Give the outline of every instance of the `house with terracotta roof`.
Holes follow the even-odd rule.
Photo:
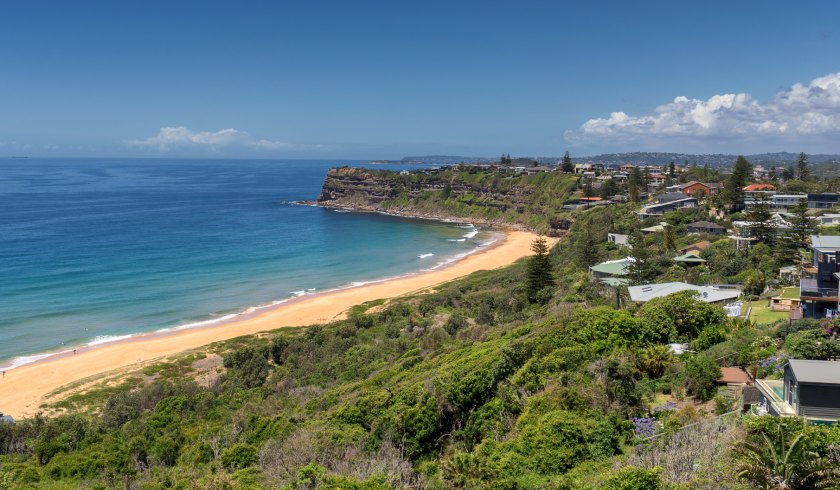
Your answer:
[[[775,191],[776,189],[774,185],[767,183],[756,183],[747,186],[742,189],[746,192],[751,192],[764,191],[762,192],[771,191]]]
[[[694,196],[701,195],[705,197],[716,194],[721,186],[715,183],[705,183],[693,181],[679,186],[679,192],[687,196]]]
[[[710,247],[712,244],[709,240],[704,240],[692,244],[687,246],[680,249],[680,252],[684,254],[691,254],[698,255],[704,250]]]

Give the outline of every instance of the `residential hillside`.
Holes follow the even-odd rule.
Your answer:
[[[465,219],[496,225],[516,226],[554,235],[560,233],[565,226],[561,217],[564,205],[578,184],[578,177],[557,172],[542,171],[531,174],[511,169],[490,169],[472,166],[458,166],[409,172],[364,169],[344,167],[331,169],[327,175],[317,203],[325,206],[353,208],[357,210],[380,211],[421,217]]]
[[[834,236],[840,215],[828,212],[840,198],[831,194],[798,195],[788,212],[771,209],[766,181],[757,191],[747,161],[742,159],[720,189],[714,173],[675,168],[656,182],[659,169],[634,170],[619,184],[622,169],[580,168],[580,175],[544,169],[462,167],[404,173],[343,168],[331,170],[319,201],[336,206],[511,224],[538,229],[569,216],[568,228],[552,250],[539,238],[533,244],[534,255],[505,268],[479,272],[416,294],[358,305],[339,321],[303,328],[285,328],[221,342],[122,373],[57,390],[41,416],[16,421],[0,418],[0,490],[98,488],[140,489],[195,488],[230,489],[481,489],[716,490],[840,488],[840,323],[837,292],[840,267],[840,237]],[[596,182],[605,195],[628,189],[631,201],[602,198],[601,204],[566,205],[594,192]],[[806,177],[778,185],[825,184]],[[643,192],[654,203],[641,208]]]

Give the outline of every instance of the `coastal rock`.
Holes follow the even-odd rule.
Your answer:
[[[531,230],[556,236],[562,233],[568,221],[562,217],[562,206],[576,184],[575,177],[556,172],[544,172],[532,175],[523,175],[503,170],[489,170],[467,166],[443,169],[433,169],[403,172],[345,167],[329,169],[317,201],[304,203],[328,207],[387,213],[405,216],[466,221],[492,226]]]

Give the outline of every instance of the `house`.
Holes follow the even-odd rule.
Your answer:
[[[687,266],[691,266],[700,265],[706,263],[706,260],[702,258],[698,255],[691,253],[686,253],[672,259],[673,261]]]
[[[705,240],[703,241],[697,242],[682,248],[680,251],[684,254],[690,253],[695,255],[699,255],[702,251],[710,247],[713,244],[709,241]]]
[[[667,178],[667,175],[657,172],[648,174],[648,179],[651,184],[660,185],[664,184]]]
[[[704,183],[693,181],[680,185],[679,188],[679,192],[686,196],[698,196],[707,197],[718,193],[720,185],[715,183]]]
[[[623,285],[629,284],[629,280],[625,278],[629,273],[629,267],[636,261],[631,257],[627,257],[623,259],[607,261],[590,267],[590,271],[593,277],[601,282],[605,283],[612,286]]]
[[[593,171],[593,166],[594,165],[586,163],[588,164],[575,164],[574,171],[575,174],[584,174],[582,173]]]
[[[840,224],[840,214],[834,214],[828,213],[816,218],[821,226],[831,225],[835,225]]]
[[[629,235],[623,234],[612,233],[608,233],[608,242],[617,245],[625,246],[630,247],[629,240]]]
[[[0,423],[4,423],[15,424],[15,421],[13,417],[9,415],[4,415],[1,411],[0,414]]]
[[[660,216],[666,212],[684,208],[691,208],[696,207],[698,203],[697,199],[692,197],[674,201],[657,204],[654,204],[643,207],[638,213],[641,218],[656,216]]]
[[[772,215],[768,223],[778,232],[789,229],[793,225],[787,220],[793,216],[791,214],[778,212]],[[753,225],[752,222],[740,220],[732,221],[733,228],[739,237],[748,238],[751,236],[750,229]]]
[[[754,194],[765,194],[766,201],[770,208],[777,211],[785,212],[789,212],[790,208],[796,205],[803,199],[807,201],[808,195],[804,194],[769,194],[766,192],[757,192]],[[748,209],[757,202],[755,197],[749,198],[745,194],[744,205]]]
[[[685,199],[685,195],[679,192],[665,192],[667,193],[660,194],[653,197],[654,203],[659,204],[671,202],[678,201]]]
[[[746,371],[740,367],[720,367],[722,375],[714,382],[718,385],[727,387],[729,393],[732,398],[738,398],[743,388],[752,383],[752,379]]]
[[[783,366],[784,374],[782,380],[756,379],[756,386],[762,394],[759,412],[768,413],[775,416],[801,416],[810,421],[831,422],[840,420],[840,362],[831,361],[791,359]]]
[[[757,184],[752,184],[743,188],[744,194],[744,201],[745,207],[751,206],[759,197],[761,195],[768,199],[772,199],[772,195],[776,194],[775,187],[771,184],[764,184],[761,183]]]
[[[741,294],[741,290],[723,288],[715,286],[698,286],[682,282],[668,282],[670,283],[651,284],[627,287],[631,300],[635,302],[646,302],[656,298],[663,297],[679,292],[689,290],[696,291],[698,300],[708,303],[720,303],[738,298]]]
[[[687,226],[688,233],[705,233],[711,235],[723,235],[726,231],[725,227],[708,221],[698,221],[691,223]]]
[[[746,192],[744,193],[757,192],[774,192],[776,189],[774,185],[767,183],[756,183],[747,186],[742,189]]]
[[[662,222],[657,225],[652,226],[640,229],[640,232],[646,235],[659,232],[664,231],[666,226],[668,226],[667,223]]]
[[[840,195],[833,193],[809,193],[807,196],[808,209],[830,209],[837,205],[840,200]]]
[[[838,275],[840,271],[838,258],[840,258],[840,236],[827,236],[815,235],[811,237],[812,265],[804,270],[800,282],[800,300],[804,317],[814,318],[833,317],[838,309]]]

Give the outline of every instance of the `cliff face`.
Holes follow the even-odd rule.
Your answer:
[[[469,168],[406,173],[343,167],[331,169],[327,175],[317,203],[321,205],[371,211],[383,211],[397,214],[435,218],[462,219],[478,223],[524,228],[557,235],[566,225],[561,216],[562,206],[577,181],[574,177],[553,172],[526,175]]]

